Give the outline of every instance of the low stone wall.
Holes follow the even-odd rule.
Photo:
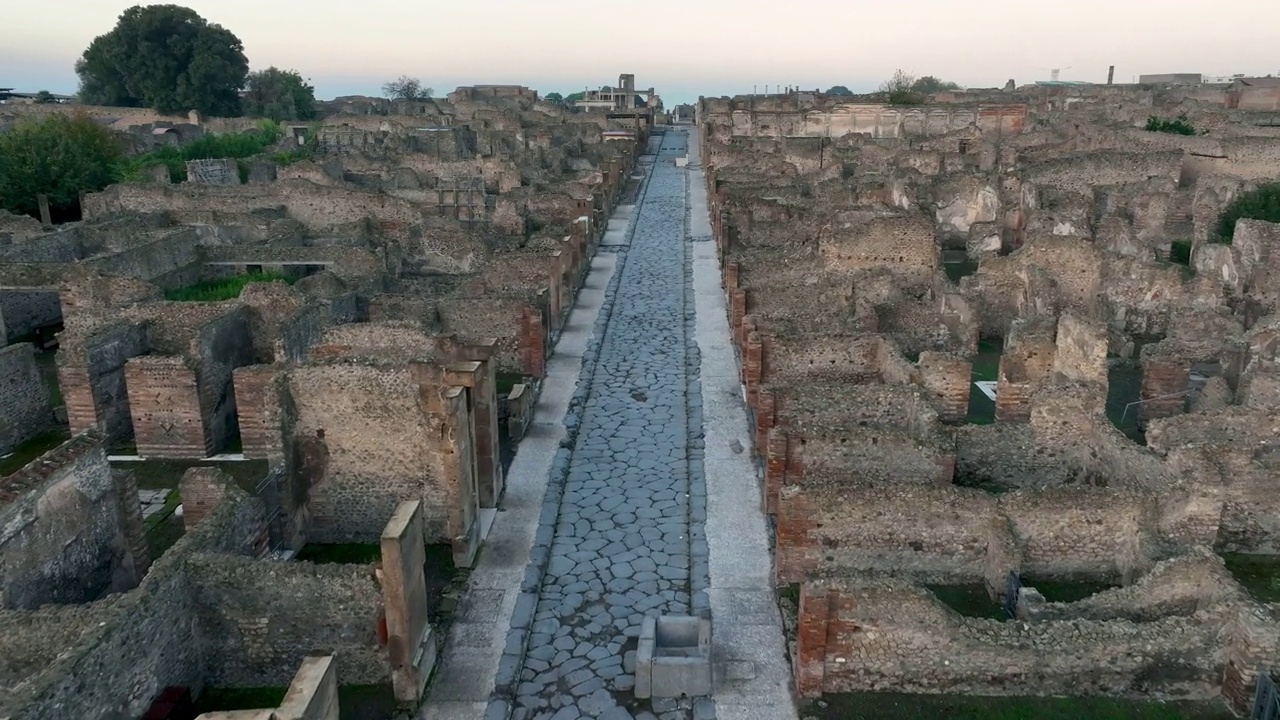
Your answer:
[[[62,318],[62,310],[57,290],[34,290],[0,289],[0,342],[11,342],[29,335],[38,328],[51,326],[60,322]]]
[[[42,378],[35,361],[34,347],[28,342],[0,348],[0,388],[4,388],[0,406],[0,455],[6,454],[29,439],[51,429],[55,423],[49,392]]]
[[[371,566],[333,565],[262,560],[246,557],[202,554],[192,557],[190,569],[196,621],[204,638],[205,682],[216,687],[287,686],[298,664],[318,650],[335,655],[339,684],[375,684],[387,682],[391,674],[385,651],[378,642],[378,626],[383,607],[381,591]]]

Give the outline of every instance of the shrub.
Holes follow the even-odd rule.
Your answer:
[[[78,197],[81,190],[92,192],[99,191],[113,180],[115,167],[122,159],[122,150],[114,134],[86,115],[57,113],[40,120],[19,122],[11,132],[0,134],[0,208],[16,213],[38,216],[37,194],[47,195],[54,217],[78,217]]]
[[[1271,183],[1262,185],[1237,197],[1223,212],[1218,221],[1216,241],[1225,244],[1231,244],[1237,221],[1241,219],[1252,219],[1275,223],[1280,223],[1280,183]]]
[[[1150,116],[1147,121],[1145,128],[1147,131],[1190,136],[1196,135],[1197,131],[1190,123],[1185,113],[1173,119],[1165,119],[1154,116]]]

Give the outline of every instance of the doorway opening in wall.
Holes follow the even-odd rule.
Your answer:
[[[1005,339],[997,336],[980,337],[977,354],[973,357],[969,407],[966,422],[972,424],[992,424],[995,419],[995,389],[994,384],[998,379],[999,367]]]

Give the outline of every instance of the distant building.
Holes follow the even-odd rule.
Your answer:
[[[1165,73],[1161,74],[1139,75],[1139,84],[1148,85],[1198,85],[1203,83],[1203,75],[1199,73]]]

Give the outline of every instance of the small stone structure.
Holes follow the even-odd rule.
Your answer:
[[[710,618],[662,615],[646,617],[642,623],[636,654],[636,674],[635,693],[637,698],[675,698],[709,696],[712,690],[711,625]]]

